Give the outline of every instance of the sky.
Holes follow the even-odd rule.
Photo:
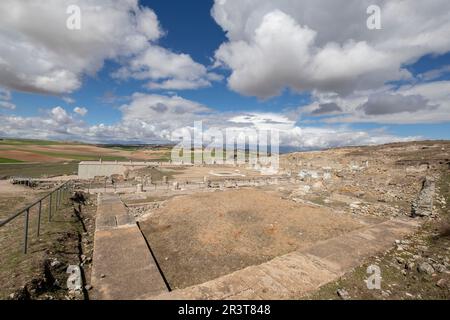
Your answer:
[[[450,139],[450,2],[446,0],[410,0],[398,1],[376,0],[164,0],[52,0],[44,1],[22,0],[1,0],[0,8],[0,137],[14,137],[77,141],[97,143],[158,143],[171,141],[192,130],[195,122],[202,121],[204,131],[231,129],[280,130],[280,145],[301,149],[316,149],[349,145],[361,145],[425,139]],[[76,13],[67,9],[72,5],[79,9],[80,28],[73,24]],[[368,28],[367,20],[378,19],[380,28]],[[379,16],[367,9],[372,5],[379,7]]]

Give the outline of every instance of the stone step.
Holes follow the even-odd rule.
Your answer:
[[[417,220],[397,218],[364,228],[353,231],[347,234],[320,242],[305,250],[297,251],[281,256],[262,264],[249,267],[201,284],[178,290],[157,295],[148,294],[144,298],[149,299],[177,300],[182,299],[190,300],[217,299],[297,299],[317,289],[321,286],[337,279],[344,274],[362,263],[363,259],[389,249],[393,244],[395,240],[415,231],[418,226]]]
[[[117,195],[99,195],[96,222],[96,229],[94,237],[94,246],[93,263],[91,277],[92,288],[91,298],[101,300],[121,300],[140,299],[144,296],[160,294],[169,291],[143,236],[133,217],[128,214],[125,206]]]

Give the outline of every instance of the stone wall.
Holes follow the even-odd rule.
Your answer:
[[[419,194],[412,204],[412,217],[420,216],[418,217],[431,216],[433,213],[433,199],[435,191],[435,180],[427,176],[423,181],[422,188]]]
[[[113,162],[80,162],[78,168],[78,179],[91,179],[97,177],[109,177],[113,175],[124,175],[127,170],[135,170],[144,168],[151,165],[151,163]]]

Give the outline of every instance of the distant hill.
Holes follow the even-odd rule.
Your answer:
[[[67,141],[33,140],[35,139],[10,139],[0,138],[0,164],[23,163],[31,162],[38,163],[96,160],[115,161],[139,160],[142,161],[168,161],[170,153],[170,147],[163,145],[157,145],[153,146],[147,145],[122,145],[118,144],[110,145],[98,145]]]

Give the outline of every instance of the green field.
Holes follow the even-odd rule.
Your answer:
[[[78,162],[69,162],[67,163],[42,163],[34,164],[23,163],[11,164],[0,164],[0,179],[3,177],[19,176],[24,177],[38,178],[49,177],[60,175],[68,175],[77,174],[78,166]]]
[[[24,139],[0,139],[0,145],[60,145],[67,144],[66,142],[62,142],[45,140]],[[80,144],[82,143],[78,143],[72,142],[70,144]]]
[[[91,161],[100,160],[100,158],[105,161],[126,161],[129,159],[128,158],[120,156],[115,156],[101,155],[101,156],[93,154],[73,154],[65,152],[61,152],[41,151],[34,150],[31,152],[38,154],[52,157],[57,158],[61,158],[80,161]]]
[[[22,163],[23,161],[13,159],[3,158],[0,157],[0,164],[3,163]]]
[[[115,150],[124,151],[136,151],[140,149],[140,147],[132,146],[123,146],[117,147],[119,146],[115,147],[103,146],[102,147]]]
[[[10,139],[0,138],[0,164],[25,163],[76,161],[76,162],[85,161],[99,161],[100,159],[106,161],[117,161],[142,160],[148,158],[148,160],[166,162],[170,159],[170,151],[158,146],[155,152],[150,147],[145,153],[140,151],[147,148],[136,145],[93,145],[76,142],[75,143],[66,141],[64,142],[27,139]],[[96,148],[79,148],[79,146],[92,146]],[[54,175],[52,170],[48,175]],[[78,148],[72,148],[72,146],[78,146]],[[57,168],[60,165],[56,164]],[[53,159],[47,159],[48,157]]]

